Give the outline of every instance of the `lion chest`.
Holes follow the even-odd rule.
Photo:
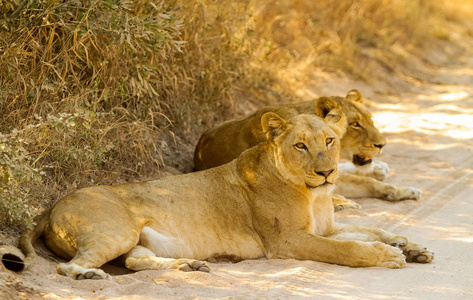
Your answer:
[[[310,224],[308,230],[315,235],[321,236],[325,236],[330,234],[334,224],[333,205],[331,199],[331,195],[327,195],[329,196],[315,197],[311,200],[309,209],[310,219]]]

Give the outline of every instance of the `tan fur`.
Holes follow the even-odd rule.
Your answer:
[[[21,237],[20,246],[30,262],[36,254],[30,244],[41,234],[48,248],[58,255],[71,260],[57,265],[58,272],[76,279],[98,279],[111,277],[98,268],[103,264],[118,257],[132,270],[178,268],[185,271],[209,271],[209,267],[202,260],[269,258],[284,258],[307,259],[356,267],[377,266],[398,269],[406,264],[401,248],[412,261],[431,262],[433,255],[418,244],[409,243],[406,238],[394,235],[380,229],[337,224],[334,219],[330,194],[338,174],[339,138],[336,133],[342,131],[346,119],[338,110],[332,110],[324,120],[314,115],[300,115],[286,121],[273,113],[263,115],[262,122],[268,141],[246,151],[236,160],[219,167],[200,172],[164,178],[159,180],[110,186],[101,186],[82,189],[64,197],[42,216],[39,227]]]
[[[381,182],[387,177],[389,169],[385,163],[379,162],[371,163],[373,157],[380,153],[387,141],[374,125],[371,115],[364,105],[362,95],[356,90],[350,90],[345,97],[321,97],[315,100],[281,106],[267,107],[259,110],[245,119],[228,121],[203,133],[196,147],[194,154],[194,162],[195,170],[202,170],[218,166],[231,161],[239,156],[243,151],[256,145],[266,140],[259,120],[264,113],[273,112],[284,118],[289,118],[299,114],[315,114],[323,118],[331,110],[338,107],[346,116],[347,122],[346,131],[341,140],[341,157],[353,160],[355,164],[344,164],[341,168],[340,177],[337,183],[337,192],[346,197],[354,198],[361,197],[374,197],[394,201],[409,199],[417,200],[420,196],[420,190],[413,188],[398,187]],[[338,194],[333,204],[336,210],[349,207],[354,208],[359,207],[355,202],[348,200]]]

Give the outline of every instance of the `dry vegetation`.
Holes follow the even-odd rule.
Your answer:
[[[390,50],[393,44],[408,51],[422,48],[433,39],[449,39],[449,22],[462,22],[470,17],[451,2],[410,0],[250,1],[208,0],[204,1],[52,0],[0,0],[0,191],[1,229],[32,226],[32,218],[61,195],[76,188],[96,184],[110,184],[144,177],[163,165],[161,149],[162,141],[171,143],[174,135],[186,135],[190,142],[196,142],[195,129],[211,126],[231,115],[233,105],[241,96],[270,95],[279,98],[294,98],[294,89],[305,84],[313,69],[340,70],[366,80],[371,78],[370,69],[377,64],[389,66],[395,58]]]

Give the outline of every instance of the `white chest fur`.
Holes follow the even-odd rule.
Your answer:
[[[321,236],[325,236],[331,234],[331,230],[333,229],[334,221],[333,206],[332,197],[330,191],[323,191],[321,192],[316,189],[313,192],[313,196],[310,200],[312,223],[310,230],[313,234]]]

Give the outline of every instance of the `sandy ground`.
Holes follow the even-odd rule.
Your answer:
[[[429,69],[429,80],[409,92],[392,95],[384,93],[382,85],[376,88],[341,77],[337,78],[320,76],[308,92],[317,95],[342,95],[351,88],[357,88],[367,97],[377,125],[389,140],[385,152],[378,158],[390,164],[391,172],[387,181],[398,185],[413,186],[422,190],[421,200],[392,203],[375,199],[357,199],[363,209],[341,211],[336,214],[337,221],[381,227],[425,245],[436,254],[432,264],[409,264],[403,269],[394,270],[379,268],[352,268],[310,261],[259,259],[232,264],[228,263],[210,264],[213,270],[209,273],[196,272],[186,273],[174,270],[130,272],[113,266],[105,266],[104,270],[113,274],[114,281],[76,281],[57,274],[55,268],[57,260],[39,244],[35,245],[40,256],[33,268],[19,273],[12,273],[0,266],[0,299],[179,299],[183,298],[214,299],[284,299],[307,298],[340,299],[473,299],[473,77],[473,61],[460,58],[454,66]],[[8,245],[17,241],[3,237]]]

